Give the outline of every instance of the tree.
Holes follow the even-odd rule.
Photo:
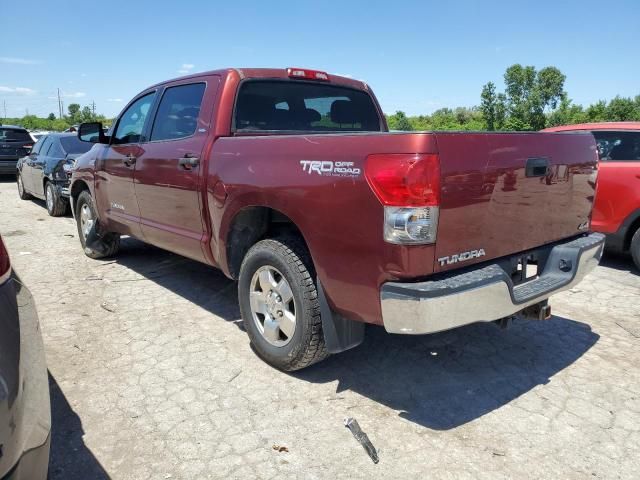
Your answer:
[[[398,130],[409,131],[413,130],[412,126],[407,117],[405,113],[401,111],[396,111],[396,113],[388,118],[388,122],[390,130]]]
[[[607,105],[606,101],[602,100],[596,103],[589,106],[586,110],[586,116],[588,122],[602,122],[606,120],[607,114]]]
[[[482,88],[480,110],[485,123],[485,128],[490,131],[502,129],[504,125],[504,119],[506,111],[506,107],[505,103],[506,99],[504,94],[496,94],[495,84],[493,82],[489,82]]]
[[[68,105],[68,112],[69,120],[73,123],[78,123],[80,120],[80,111],[81,107],[80,104],[74,103]]]
[[[566,95],[564,89],[565,75],[558,69],[554,67],[546,67],[537,72],[534,66],[523,66],[519,64],[515,64],[507,68],[504,75],[505,94],[496,94],[494,84],[490,82],[484,86],[481,95],[481,107],[488,129],[501,128],[497,125],[498,119],[502,116],[497,113],[504,111],[503,121],[505,129],[530,130],[538,130],[544,128],[546,123],[546,113],[556,108]],[[503,106],[499,105],[503,101]]]
[[[606,121],[630,121],[637,118],[636,104],[633,99],[616,96],[615,98],[610,101],[606,109]]]
[[[56,120],[56,117],[54,113],[50,113],[47,118],[47,120],[52,121]]]
[[[81,115],[81,121],[86,122],[92,121],[94,120],[94,116],[92,111],[90,107],[86,106],[82,108]]]

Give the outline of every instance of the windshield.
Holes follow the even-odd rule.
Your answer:
[[[307,82],[268,80],[270,81],[255,80],[243,83],[239,91],[234,118],[236,131],[301,131],[324,132],[357,131],[381,131],[382,127],[377,110],[370,95],[363,91],[345,87]]]
[[[84,153],[88,151],[92,148],[93,144],[86,142],[81,141],[75,136],[67,136],[65,137],[61,137],[60,140],[63,148],[67,154],[79,154]]]
[[[13,129],[5,128],[0,128],[0,142],[31,142],[33,141],[29,134],[26,130]]]

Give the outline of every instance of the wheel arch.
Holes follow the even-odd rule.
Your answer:
[[[229,221],[224,237],[224,250],[227,272],[231,278],[237,279],[243,259],[248,251],[254,244],[263,239],[284,234],[297,235],[311,254],[309,246],[300,227],[287,215],[274,207],[254,205],[244,207],[235,212]]]

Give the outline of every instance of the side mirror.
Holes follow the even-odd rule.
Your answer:
[[[78,131],[78,137],[81,141],[93,143],[100,143],[104,144],[108,143],[107,138],[104,133],[101,122],[89,122],[87,123],[83,123],[79,126]]]

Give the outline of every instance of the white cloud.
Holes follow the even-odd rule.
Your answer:
[[[32,65],[40,63],[39,61],[29,59],[10,57],[0,57],[0,63],[14,64],[27,65]]]
[[[114,102],[119,103],[123,101],[121,98],[108,98],[107,101],[110,102]]]
[[[87,74],[85,73],[81,73],[81,75],[79,76],[83,77],[87,77]]]
[[[195,66],[194,64],[184,63],[183,63],[181,67],[177,72],[181,74],[188,74],[193,70]]]
[[[67,98],[81,98],[86,96],[86,93],[82,92],[66,92],[62,94],[62,97]]]
[[[14,93],[18,95],[32,95],[36,93],[36,91],[32,89],[24,87],[14,87],[0,86],[0,92],[7,93]]]

